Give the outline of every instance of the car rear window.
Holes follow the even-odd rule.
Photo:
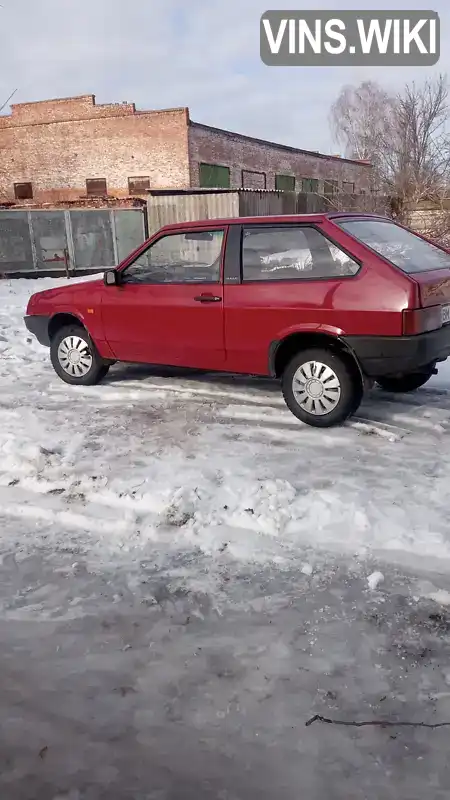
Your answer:
[[[356,219],[334,220],[340,227],[352,236],[378,253],[406,273],[411,274],[443,269],[450,269],[450,255],[436,246],[392,222],[380,220]]]

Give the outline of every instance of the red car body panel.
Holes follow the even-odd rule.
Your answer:
[[[210,284],[163,286],[115,286],[103,295],[101,313],[105,336],[113,353],[118,360],[187,366],[209,369],[225,369],[225,354],[223,302],[200,307],[193,297],[211,291]]]
[[[225,325],[228,368],[233,372],[267,373],[267,352],[272,341],[280,341],[293,333],[320,332],[338,337],[348,335],[371,335],[398,336],[402,334],[402,310],[415,301],[416,289],[412,281],[382,263],[373,265],[378,259],[365,251],[339,229],[326,221],[319,223],[314,219],[315,225],[337,243],[342,245],[363,264],[357,276],[332,280],[301,280],[294,282],[279,281],[231,285],[225,285]]]
[[[27,308],[27,316],[48,316],[50,320],[55,319],[57,315],[64,315],[71,316],[79,320],[88,331],[101,356],[106,359],[114,359],[114,354],[105,337],[101,311],[102,299],[105,288],[102,278],[78,283],[72,283],[53,289],[46,290],[36,293],[30,298]]]
[[[186,366],[203,369],[226,369],[223,291],[223,258],[225,251],[228,226],[213,224],[216,230],[222,229],[225,234],[221,258],[220,285],[204,284],[141,285],[113,286],[103,294],[101,312],[105,336],[117,360]],[[221,296],[221,302],[201,305],[194,298],[202,295]],[[147,247],[141,247],[118,268],[123,269]],[[162,236],[160,232],[149,241],[155,241]]]

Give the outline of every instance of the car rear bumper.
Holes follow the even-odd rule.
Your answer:
[[[437,330],[414,336],[390,337],[364,336],[353,336],[345,337],[345,341],[355,354],[365,374],[372,378],[397,375],[403,373],[415,372],[436,362],[445,360],[450,354],[450,324]]]
[[[50,346],[49,327],[49,317],[42,315],[28,315],[23,318],[29,332],[35,336],[40,344],[48,347]]]

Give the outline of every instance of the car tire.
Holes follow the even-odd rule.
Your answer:
[[[323,428],[335,426],[341,424],[357,411],[363,396],[363,385],[356,365],[345,355],[325,349],[314,348],[296,354],[284,370],[282,377],[282,390],[285,401],[291,412],[303,422],[311,426]]]
[[[101,381],[106,376],[111,363],[106,363],[99,354],[86,329],[81,326],[69,325],[59,329],[51,340],[50,349],[51,361],[55,371],[62,380],[68,384],[85,386],[94,385]]]
[[[377,382],[381,389],[387,392],[394,393],[407,393],[418,389],[428,382],[434,373],[434,365],[423,372],[407,373],[398,377],[387,377],[377,379]]]

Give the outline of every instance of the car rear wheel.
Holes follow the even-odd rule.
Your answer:
[[[288,364],[282,376],[282,389],[285,402],[292,413],[300,420],[312,426],[324,428],[341,424],[356,411],[361,402],[363,394],[362,382],[357,374],[357,370],[344,355],[323,349],[312,349],[297,354]]]
[[[94,385],[104,378],[108,371],[110,365],[104,362],[86,330],[80,326],[73,325],[61,328],[52,339],[50,348],[51,360],[55,371],[62,380],[72,385]]]
[[[416,390],[424,385],[431,377],[435,371],[434,365],[425,371],[411,373],[407,373],[397,377],[389,377],[377,379],[378,385],[385,391],[389,392],[406,393]]]

